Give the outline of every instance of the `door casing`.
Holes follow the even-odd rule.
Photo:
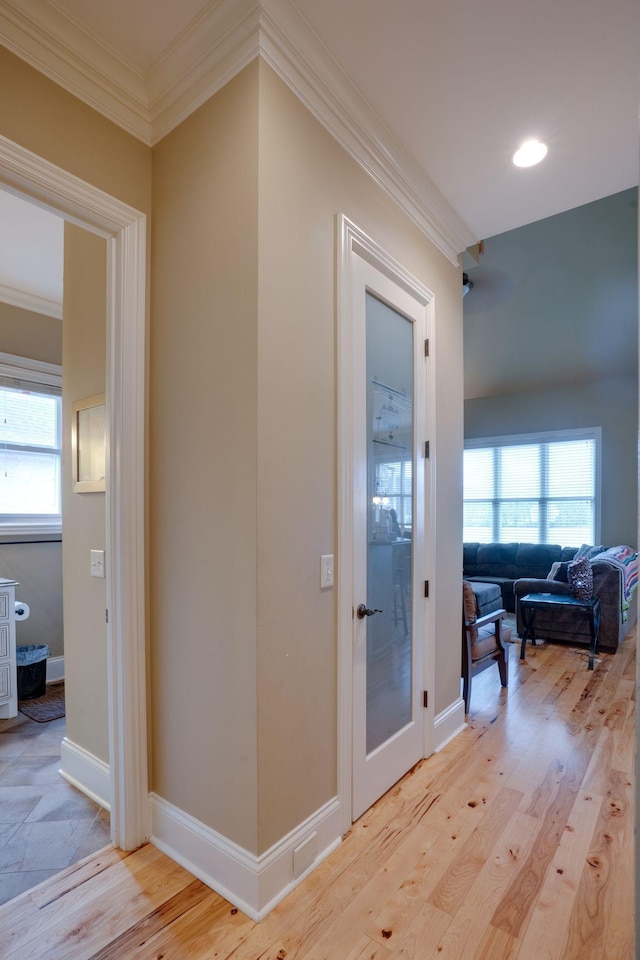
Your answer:
[[[341,803],[343,834],[349,830],[352,822],[353,718],[353,608],[354,570],[353,523],[354,509],[353,456],[354,420],[352,374],[358,344],[354,327],[352,305],[355,257],[363,259],[400,286],[425,307],[430,364],[434,362],[435,350],[433,317],[435,306],[433,293],[344,215],[336,218],[337,328],[338,480],[337,598],[338,678],[338,797]],[[434,561],[435,525],[433,472],[434,437],[436,418],[434,376],[430,375],[427,382],[426,440],[430,440],[430,454],[424,482],[425,517],[430,518],[424,537],[424,571],[429,583],[429,598],[424,599],[423,676],[424,691],[433,691],[435,671],[434,658],[434,641],[436,574]],[[432,751],[434,732],[433,694],[423,712],[423,756],[429,756]]]
[[[6,187],[107,240],[107,312],[106,413],[107,426],[106,557],[108,697],[112,844],[124,850],[137,849],[149,836],[146,705],[144,463],[145,437],[146,215],[0,135],[0,181]]]

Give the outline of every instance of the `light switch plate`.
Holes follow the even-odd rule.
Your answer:
[[[103,578],[105,577],[105,550],[92,550],[90,552],[90,572],[92,577]]]
[[[331,588],[334,584],[334,559],[333,555],[321,555],[321,580],[320,585],[321,589]]]

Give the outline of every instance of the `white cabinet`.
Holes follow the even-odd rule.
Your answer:
[[[15,612],[15,589],[18,584],[14,581],[0,578],[0,718],[9,718],[17,716],[17,679],[16,656]]]

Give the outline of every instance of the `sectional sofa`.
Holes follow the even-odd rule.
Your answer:
[[[517,633],[522,636],[523,628],[522,618],[518,606],[518,598],[528,593],[541,592],[569,594],[569,587],[566,578],[566,565],[576,554],[577,548],[564,548],[558,545],[515,543],[465,543],[464,547],[463,578],[471,581],[478,596],[479,612],[482,607],[483,584],[497,584],[502,594],[488,603],[489,608],[499,602],[507,611],[516,612]],[[637,616],[637,596],[634,590],[630,598],[625,596],[622,572],[609,561],[595,556],[590,559],[594,580],[594,595],[599,597],[601,606],[599,638],[599,651],[614,652],[635,623]],[[541,610],[536,618],[536,632],[539,637],[551,640],[562,640],[589,645],[590,637],[586,623],[577,622],[571,611],[546,615]],[[482,608],[483,615],[491,610]]]

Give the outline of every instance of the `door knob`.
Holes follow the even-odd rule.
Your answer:
[[[380,609],[373,609],[367,608],[365,604],[361,603],[357,608],[356,612],[358,619],[363,619],[372,615],[384,612]]]

